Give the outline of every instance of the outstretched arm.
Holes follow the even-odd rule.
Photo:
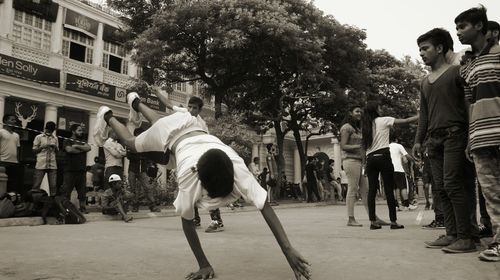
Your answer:
[[[186,277],[187,280],[202,279],[206,279],[213,278],[215,274],[213,269],[207,259],[201,246],[199,238],[197,234],[195,226],[192,220],[181,218],[183,230],[191,249],[197,260],[199,267],[200,267],[199,271],[188,274]]]
[[[301,279],[302,275],[306,279],[311,279],[311,274],[308,266],[310,265],[291,245],[279,219],[276,215],[274,211],[267,202],[266,202],[261,212],[263,216],[274,235],[287,260],[293,271],[297,280]]]

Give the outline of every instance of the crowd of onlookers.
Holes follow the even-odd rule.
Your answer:
[[[116,139],[112,133],[103,147],[105,159],[95,157],[93,165],[87,167],[87,153],[92,148],[83,140],[83,130],[81,125],[75,124],[71,126],[71,137],[63,140],[62,147],[64,158],[64,166],[58,166],[57,155],[60,149],[59,140],[55,135],[56,124],[50,121],[45,124],[43,133],[38,134],[34,139],[32,148],[36,158],[32,190],[39,190],[46,193],[46,197],[63,197],[70,201],[72,192],[76,190],[78,202],[78,211],[84,214],[88,213],[87,205],[94,205],[101,208],[103,213],[116,213],[105,208],[110,204],[111,190],[118,191],[118,186],[128,193],[123,209],[126,213],[129,204],[131,212],[137,212],[144,200],[151,212],[159,212],[157,196],[167,200],[167,195],[158,193],[158,179],[162,174],[158,169],[157,165],[145,156],[127,151]],[[18,152],[20,144],[19,134],[12,129],[17,123],[16,116],[6,114],[3,118],[4,128],[0,130],[0,163],[5,169],[7,177],[7,192],[14,196],[17,190],[17,185],[23,183],[23,178],[19,178],[19,167]],[[58,187],[57,182],[58,168],[63,168],[62,185]],[[127,177],[123,173],[124,157],[129,158],[129,165]],[[40,190],[45,175],[48,185],[48,192]],[[29,196],[23,194],[17,194],[20,198]],[[117,180],[112,175],[117,175],[121,179]],[[22,211],[23,215],[29,215],[29,212]],[[128,220],[128,216],[124,216],[124,220]],[[33,210],[33,214],[40,214]],[[137,129],[136,134],[142,131]]]

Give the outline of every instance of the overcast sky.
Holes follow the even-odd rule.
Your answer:
[[[366,30],[367,38],[365,42],[370,49],[385,49],[398,58],[408,55],[420,59],[416,42],[417,37],[435,27],[445,28],[451,33],[455,42],[454,47],[455,51],[466,48],[456,38],[454,19],[458,14],[467,9],[482,4],[487,8],[489,20],[500,22],[500,0],[382,0],[315,0],[315,5],[327,14],[333,15],[340,23],[352,25]]]

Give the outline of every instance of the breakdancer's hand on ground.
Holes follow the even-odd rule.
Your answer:
[[[215,277],[215,273],[212,267],[210,266],[202,268],[199,271],[190,273],[185,277],[187,280],[204,279],[211,279]]]
[[[309,267],[310,266],[309,262],[302,257],[299,252],[294,249],[295,248],[291,248],[285,251],[284,252],[284,253],[288,262],[294,273],[297,280],[303,279],[300,277],[304,277],[306,279],[310,279],[311,277],[311,273]]]

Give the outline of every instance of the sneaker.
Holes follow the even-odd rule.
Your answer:
[[[422,228],[425,229],[445,229],[444,222],[436,222],[436,220],[433,220],[430,224],[426,225],[423,225]]]
[[[493,232],[491,226],[490,227],[486,226],[483,224],[479,224],[479,238],[493,237]]]
[[[494,243],[490,245],[489,245],[488,249],[487,249],[483,251],[479,254],[479,259],[484,261],[495,262],[499,262],[500,260],[500,243]]]
[[[476,246],[473,240],[471,239],[457,239],[456,241],[451,244],[447,246],[442,248],[442,252],[443,251],[447,253],[464,253],[473,252],[477,251]]]
[[[403,229],[404,227],[403,225],[396,223],[394,223],[390,225],[390,229]]]
[[[440,235],[436,240],[432,241],[428,241],[424,242],[427,248],[439,249],[450,245],[457,239],[455,237],[444,235]]]
[[[413,210],[417,209],[418,207],[418,205],[411,204],[408,206],[408,210],[412,211]]]
[[[101,147],[105,144],[104,143],[108,137],[109,132],[109,128],[105,120],[104,119],[104,115],[111,110],[109,107],[105,106],[101,106],[98,110],[96,118],[96,122],[94,126],[93,135],[95,141],[98,146]]]
[[[383,227],[379,224],[375,223],[371,223],[370,228],[370,230],[375,230],[380,229]]]
[[[208,233],[217,232],[223,231],[225,229],[221,228],[224,226],[220,226],[218,222],[212,220],[210,224],[205,231],[206,232]]]
[[[141,126],[143,119],[142,115],[138,112],[133,109],[132,105],[135,99],[140,98],[138,94],[135,92],[131,92],[127,94],[127,104],[128,102],[130,108],[128,120],[131,124],[137,128]]]
[[[347,226],[358,227],[362,227],[363,225],[358,223],[355,219],[349,219],[348,224],[347,222]]]

